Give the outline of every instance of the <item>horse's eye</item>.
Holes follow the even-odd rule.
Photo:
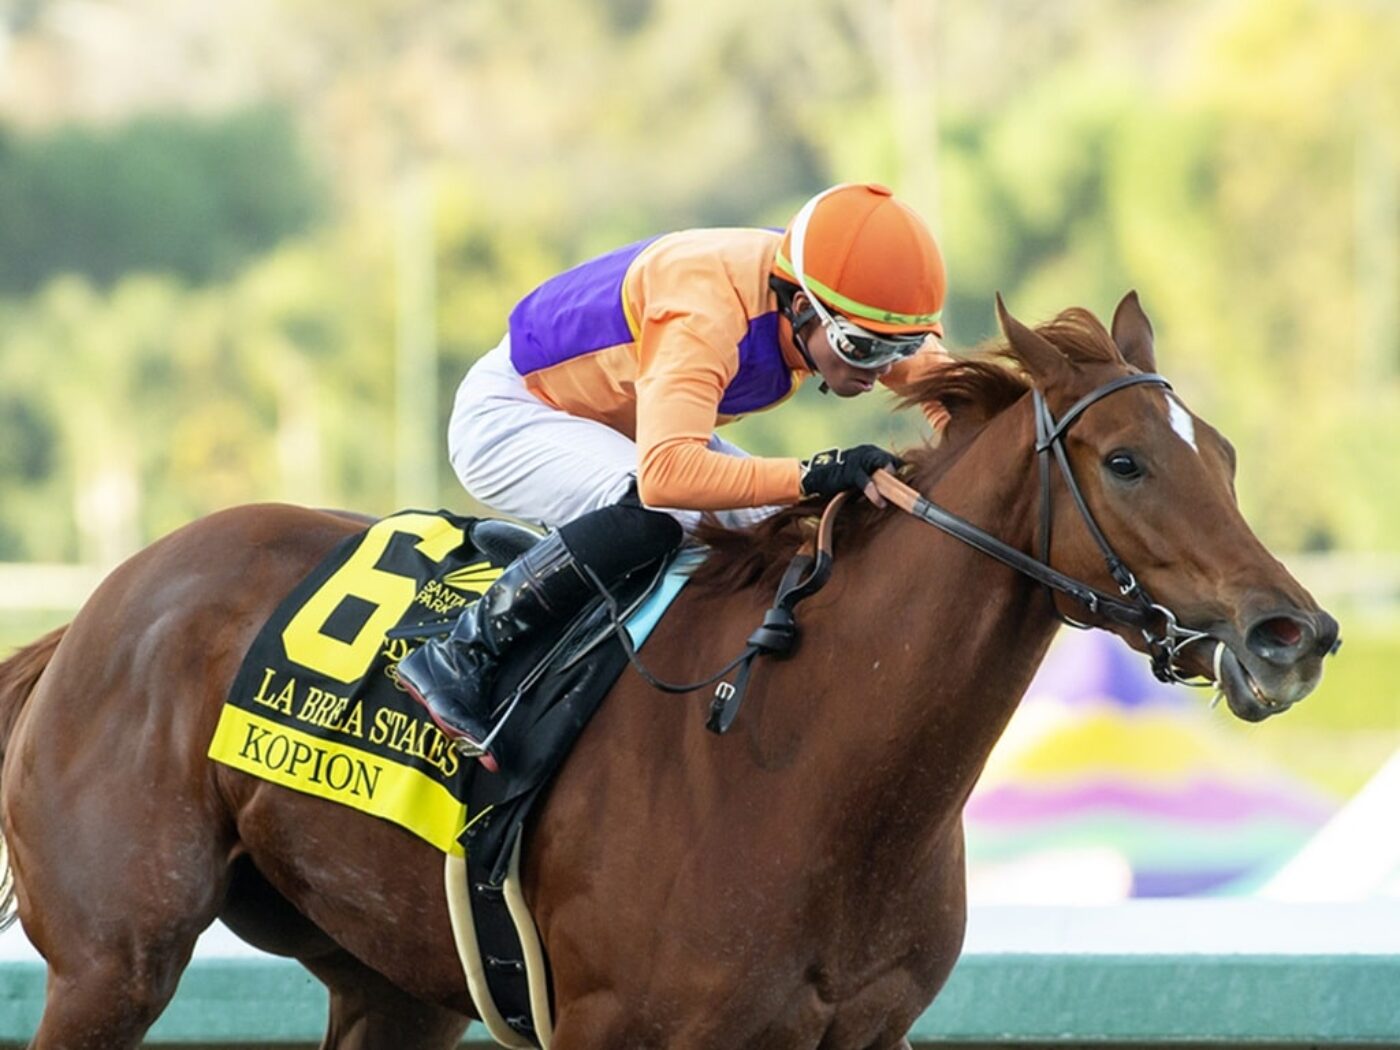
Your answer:
[[[1135,479],[1141,477],[1143,473],[1142,467],[1137,459],[1132,453],[1122,450],[1118,450],[1109,454],[1105,461],[1105,465],[1115,477],[1126,480]]]

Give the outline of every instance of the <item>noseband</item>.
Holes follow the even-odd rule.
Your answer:
[[[1095,403],[1120,390],[1145,383],[1172,389],[1166,378],[1154,373],[1139,373],[1113,379],[1078,400],[1056,421],[1039,389],[1032,389],[1040,483],[1040,559],[1033,558],[927,499],[886,472],[878,472],[874,477],[881,494],[909,513],[1042,584],[1050,598],[1055,615],[1066,625],[1082,630],[1092,626],[1062,615],[1054,601],[1055,592],[1064,594],[1087,608],[1090,614],[1139,631],[1147,647],[1154,675],[1163,682],[1195,683],[1199,679],[1179,674],[1175,664],[1183,648],[1210,635],[1181,627],[1172,611],[1152,600],[1139,581],[1116,554],[1096,522],[1070,467],[1064,444],[1065,435],[1076,420]],[[1050,566],[1052,499],[1050,462],[1052,455],[1085,524],[1104,557],[1111,577],[1119,587],[1119,597],[1105,593]]]

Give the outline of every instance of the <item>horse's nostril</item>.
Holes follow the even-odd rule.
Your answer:
[[[1293,661],[1301,651],[1308,647],[1314,632],[1308,623],[1289,616],[1275,616],[1259,622],[1250,629],[1245,640],[1249,650],[1264,659],[1274,662],[1284,663]]]
[[[1279,617],[1265,622],[1261,627],[1280,645],[1287,647],[1295,646],[1302,640],[1303,630],[1299,624],[1290,619]]]

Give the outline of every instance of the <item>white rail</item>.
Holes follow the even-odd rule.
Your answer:
[[[70,611],[78,609],[96,587],[106,573],[99,567],[84,565],[32,563],[0,563],[0,611]]]

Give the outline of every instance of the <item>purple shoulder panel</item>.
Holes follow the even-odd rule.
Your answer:
[[[730,382],[718,407],[721,414],[731,416],[760,411],[787,397],[793,386],[792,372],[784,360],[779,342],[778,312],[773,311],[750,320],[748,332],[739,345],[739,369],[734,379]]]
[[[512,363],[519,373],[525,375],[598,350],[633,341],[622,303],[622,284],[631,262],[657,238],[652,237],[623,247],[579,265],[546,281],[518,303],[509,316],[509,327]]]

